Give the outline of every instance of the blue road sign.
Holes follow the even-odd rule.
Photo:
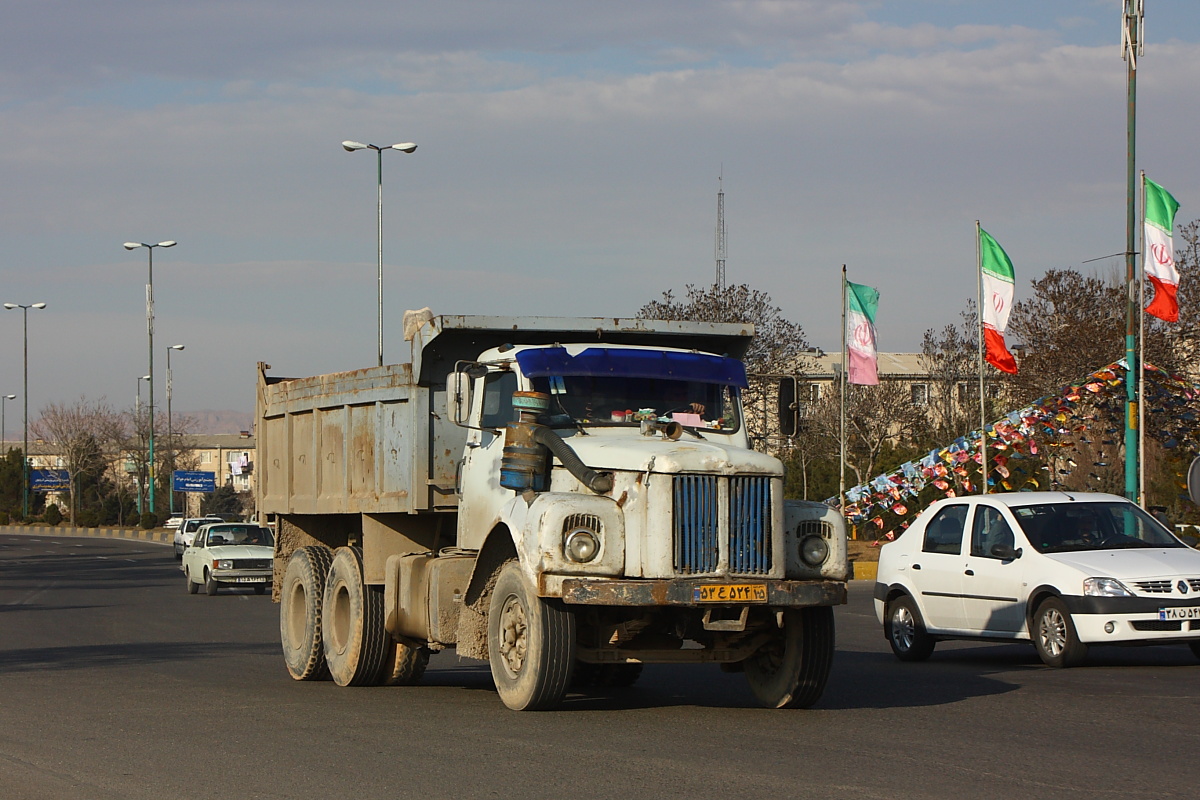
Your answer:
[[[215,479],[216,473],[211,471],[193,471],[175,470],[173,474],[173,490],[180,492],[202,492],[211,493],[215,491]]]
[[[67,491],[71,489],[69,471],[65,469],[32,469],[30,473],[30,490],[35,491],[49,492],[60,491]]]

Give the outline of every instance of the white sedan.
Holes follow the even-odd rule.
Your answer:
[[[882,547],[874,596],[875,611],[896,657],[913,662],[928,658],[939,639],[1032,640],[1042,661],[1053,668],[1077,665],[1085,659],[1089,645],[1187,643],[1200,658],[1200,553],[1184,544],[1145,511],[1123,498],[1109,494],[1051,492],[998,494],[944,499],[927,508],[900,537]]]
[[[273,536],[268,528],[246,523],[215,523],[201,527],[191,545],[184,551],[181,568],[184,573],[188,592],[195,595],[202,584],[208,595],[216,595],[221,586],[251,586],[257,594],[263,594],[273,579]]]

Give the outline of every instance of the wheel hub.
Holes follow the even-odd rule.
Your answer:
[[[912,648],[915,637],[915,622],[909,610],[904,607],[900,607],[895,610],[892,620],[892,638],[896,645],[902,650],[906,651]]]
[[[499,651],[506,670],[514,677],[520,675],[526,657],[528,621],[524,607],[516,597],[509,597],[503,607],[500,620],[500,638]]]
[[[1048,609],[1041,617],[1039,628],[1039,633],[1043,647],[1050,655],[1056,657],[1062,654],[1066,645],[1066,622],[1057,609]]]

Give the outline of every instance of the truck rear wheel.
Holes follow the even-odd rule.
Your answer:
[[[789,609],[784,612],[784,628],[769,642],[763,646],[744,662],[744,670],[752,692],[761,704],[770,708],[807,708],[814,704],[822,694],[831,669],[834,651],[835,633],[832,607]]]
[[[319,546],[308,546],[297,549],[289,559],[282,584],[280,610],[280,627],[282,648],[289,673],[295,680],[316,680],[328,677],[322,640],[322,604],[324,588],[332,557],[330,549]]]
[[[391,686],[400,686],[417,685],[426,670],[430,653],[426,647],[413,647],[390,639],[390,645],[385,659],[381,683]]]
[[[491,595],[488,622],[488,645],[491,670],[500,697],[507,707],[516,710],[542,710],[557,707],[565,695],[572,676],[576,643],[576,619],[559,601],[540,598],[533,592],[516,561],[508,561],[502,566]]]
[[[332,679],[340,686],[372,685],[379,682],[391,639],[383,627],[384,605],[382,592],[363,584],[362,551],[357,547],[341,547],[335,551],[325,585],[322,609],[322,625],[325,659]]]

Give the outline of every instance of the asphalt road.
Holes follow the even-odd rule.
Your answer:
[[[276,604],[247,590],[188,596],[169,547],[134,541],[0,536],[0,798],[7,800],[77,798],[490,798],[729,798],[752,797],[887,798],[1196,797],[1200,770],[1191,757],[1200,741],[1200,667],[1186,648],[1098,649],[1084,668],[1062,671],[1044,669],[1028,645],[943,644],[925,664],[902,664],[892,657],[874,619],[867,582],[852,585],[849,605],[837,611],[839,644],[833,675],[822,701],[811,711],[770,711],[756,708],[742,678],[711,667],[650,666],[635,688],[569,697],[563,711],[518,714],[505,709],[493,691],[486,665],[447,653],[433,657],[423,686],[344,689],[329,683],[296,683],[287,676],[279,653]]]

